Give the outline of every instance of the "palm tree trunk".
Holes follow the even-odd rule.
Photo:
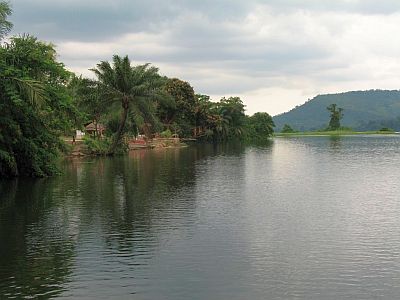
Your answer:
[[[109,155],[113,155],[121,139],[125,126],[127,118],[129,107],[129,103],[127,99],[124,99],[122,103],[122,107],[123,109],[120,122],[118,129],[118,130],[115,136],[112,144],[108,152]]]

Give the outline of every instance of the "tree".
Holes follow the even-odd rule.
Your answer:
[[[95,125],[95,136],[99,138],[98,129],[98,124],[102,115],[107,109],[103,102],[101,87],[97,81],[85,78],[75,76],[71,82],[69,86],[71,92],[75,99],[77,105],[80,109],[86,119],[86,121],[89,120]]]
[[[71,99],[67,91],[66,86],[71,74],[64,68],[63,64],[56,61],[56,53],[52,45],[42,42],[31,36],[27,35],[20,37],[13,37],[9,43],[3,44],[0,48],[0,175],[9,177],[21,175],[30,176],[45,176],[56,172],[55,161],[63,144],[59,137],[65,130],[71,126],[71,117],[75,112]]]
[[[193,132],[193,135],[195,138],[203,136],[207,134],[207,132],[210,132],[209,128],[209,122],[210,110],[213,105],[208,95],[203,95],[197,94],[196,96],[196,100],[194,108],[194,116],[195,124]]]
[[[328,127],[329,130],[337,130],[341,127],[340,122],[340,121],[343,117],[343,108],[338,108],[336,104],[332,104],[328,106],[327,109],[331,114],[330,115],[330,121]]]
[[[212,138],[215,140],[225,140],[243,137],[245,129],[246,117],[244,113],[244,105],[239,97],[222,98],[219,102],[211,102],[209,96],[205,95],[196,95],[196,100],[193,109],[193,116],[192,118],[194,122],[193,133],[193,137],[203,138],[201,137]]]
[[[8,3],[6,2],[0,2],[0,39],[1,41],[3,37],[9,33],[13,26],[12,23],[7,20],[7,17],[11,15],[12,11]]]
[[[175,78],[167,80],[164,88],[167,93],[172,97],[174,101],[173,106],[169,103],[159,105],[159,115],[161,120],[168,129],[174,122],[177,130],[179,130],[180,134],[184,136],[190,136],[193,129],[196,125],[194,121],[195,115],[196,99],[193,87],[188,82]]]
[[[227,98],[223,97],[220,102],[216,104],[217,114],[220,117],[215,120],[219,121],[219,124],[224,124],[224,130],[220,132],[224,135],[221,136],[223,140],[229,138],[239,137],[243,135],[243,130],[245,123],[245,107],[242,101],[239,97],[231,97]],[[221,127],[218,126],[217,129]]]
[[[281,133],[293,133],[296,131],[288,124],[284,124],[283,129],[282,127]]]
[[[250,117],[248,117],[247,126],[247,134],[249,139],[263,139],[269,137],[273,134],[275,125],[272,118],[268,113],[264,112],[258,112],[256,113]]]
[[[120,104],[122,109],[119,126],[109,150],[110,155],[114,154],[118,145],[121,141],[129,112],[133,114],[137,125],[141,125],[148,132],[148,121],[154,121],[155,117],[155,101],[165,101],[168,97],[162,89],[164,85],[165,79],[158,74],[158,68],[145,64],[132,67],[128,55],[122,58],[114,54],[112,66],[109,62],[104,61],[98,64],[96,68],[92,70],[97,77],[102,89],[102,96],[105,102],[111,104],[116,102]]]

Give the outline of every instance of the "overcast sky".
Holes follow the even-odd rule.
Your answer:
[[[102,60],[110,60],[113,54],[128,55],[135,64],[150,62],[160,68],[161,74],[189,81],[197,93],[208,94],[216,101],[223,96],[240,96],[247,106],[247,112],[265,111],[273,115],[284,112],[319,94],[356,90],[377,89],[400,89],[400,0],[273,0],[269,1],[245,0],[239,1],[229,0],[29,0],[10,0],[14,11],[11,20],[14,24],[13,33],[30,33],[56,45],[60,59],[71,71],[92,77],[89,70]]]

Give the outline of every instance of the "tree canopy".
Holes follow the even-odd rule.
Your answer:
[[[71,117],[75,111],[66,88],[67,83],[71,75],[62,64],[56,61],[56,53],[53,46],[39,41],[31,36],[12,37],[10,42],[0,47],[0,143],[0,174],[4,176],[13,176],[21,174],[32,176],[43,176],[51,174],[55,171],[54,162],[60,149],[64,146],[59,138],[62,132],[71,127]]]

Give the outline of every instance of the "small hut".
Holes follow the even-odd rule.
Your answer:
[[[94,136],[98,135],[97,136],[101,137],[103,136],[106,129],[106,128],[103,124],[99,123],[91,122],[85,126],[85,130],[87,134]]]

